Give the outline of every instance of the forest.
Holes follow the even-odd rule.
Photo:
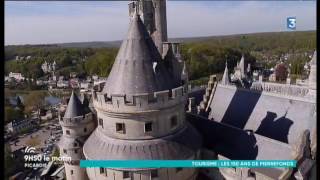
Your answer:
[[[240,59],[243,54],[247,62],[253,65],[257,62],[265,68],[269,68],[274,67],[281,57],[285,54],[291,54],[285,63],[291,64],[291,74],[300,75],[303,73],[303,65],[311,59],[304,53],[309,53],[314,51],[316,47],[316,31],[302,31],[300,32],[282,32],[262,33],[238,35],[210,37],[192,38],[181,38],[173,40],[181,42],[181,52],[183,59],[187,62],[190,80],[194,80],[209,76],[211,74],[218,74],[223,72],[227,60],[228,67],[233,68]],[[45,76],[41,69],[41,63],[56,61],[58,68],[55,74],[69,76],[69,72],[76,72],[81,76],[91,75],[96,74],[100,76],[107,76],[111,69],[118,50],[118,47],[90,47],[90,43],[86,43],[86,47],[67,47],[55,45],[31,45],[5,46],[5,74],[12,72],[20,72],[26,77],[38,79]],[[30,60],[15,60],[16,56],[24,57],[31,56]]]

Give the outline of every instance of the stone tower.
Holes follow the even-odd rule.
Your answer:
[[[151,36],[149,35],[148,30],[136,12],[131,19],[127,36],[122,43],[108,78],[106,82],[100,85],[95,86],[92,93],[93,105],[97,112],[98,126],[85,143],[83,150],[86,159],[91,160],[179,160],[198,159],[201,145],[201,138],[197,131],[185,120],[185,107],[187,99],[187,86],[181,78],[179,82],[174,80],[173,74],[168,73],[163,61]],[[128,179],[135,180],[154,179],[161,180],[176,179],[183,180],[195,179],[197,175],[197,170],[189,168],[163,168],[159,169],[151,168],[147,169],[97,168],[87,168],[87,173],[90,180],[119,180]]]
[[[145,25],[146,28],[153,40],[160,54],[164,53],[163,52],[163,42],[168,42],[167,29],[166,7],[166,0],[136,0],[129,4],[129,13],[130,17],[133,17],[136,12],[140,15],[141,19]]]
[[[61,156],[71,157],[71,162],[64,162],[65,169],[67,180],[84,180],[88,179],[84,168],[80,168],[80,159],[84,159],[83,152],[83,145],[85,141],[95,128],[95,124],[92,117],[92,113],[89,111],[88,107],[83,105],[74,92],[73,91],[70,98],[63,118],[59,115],[59,122],[62,127],[63,133],[62,137],[59,143],[60,153]]]

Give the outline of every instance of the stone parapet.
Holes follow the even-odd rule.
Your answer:
[[[91,122],[93,117],[92,118],[92,114],[91,112],[83,116],[80,116],[72,118],[61,118],[63,117],[59,116],[59,121],[62,127],[63,126],[79,126],[79,123],[84,124]]]
[[[261,83],[262,87],[262,90],[266,92],[271,92],[280,94],[288,96],[294,96],[303,97],[307,95],[309,90],[307,87],[304,87],[296,85],[283,84],[271,83]]]
[[[120,94],[113,94],[109,95],[102,92],[97,91],[93,90],[93,103],[94,107],[102,109],[106,111],[118,112],[137,112],[142,111],[155,110],[173,106],[181,103],[185,103],[187,99],[187,86],[181,86],[170,90],[160,91],[153,93],[146,93],[130,95]]]

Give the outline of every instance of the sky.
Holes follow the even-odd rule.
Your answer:
[[[128,10],[128,1],[97,1],[93,2],[85,1],[55,1],[51,2],[45,1],[5,1],[5,45],[30,44],[43,44],[73,42],[108,41],[120,40],[124,38],[127,32],[129,23]],[[264,32],[270,32],[287,31],[287,17],[296,17],[296,31],[316,30],[316,1],[167,1],[167,10],[168,34],[169,38],[210,36]]]

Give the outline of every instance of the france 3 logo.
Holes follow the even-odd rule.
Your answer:
[[[288,17],[287,20],[287,29],[292,30],[296,30],[296,17]]]

